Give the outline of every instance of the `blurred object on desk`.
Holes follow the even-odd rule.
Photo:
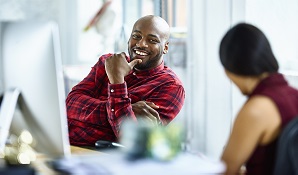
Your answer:
[[[71,175],[112,175],[110,172],[101,166],[95,163],[88,163],[77,158],[71,157],[73,158],[68,158],[64,157],[66,158],[59,159],[52,161],[49,162],[50,167],[52,168],[60,174]]]
[[[7,167],[0,167],[0,175],[36,175],[34,168],[27,166],[11,166]]]
[[[32,147],[30,147],[34,145],[34,140],[32,136],[29,131],[23,130],[25,131],[21,132],[20,136],[10,135],[8,139],[8,142],[4,149],[4,150],[0,155],[0,175],[35,175],[35,169],[31,165],[36,159],[36,154]]]
[[[126,147],[120,150],[123,150],[127,156],[128,159],[133,160],[143,158],[151,158],[156,159],[162,161],[167,161],[173,159],[181,150],[181,146],[183,138],[183,132],[182,127],[178,124],[174,124],[166,126],[154,126],[141,120],[138,121],[138,123],[128,120],[123,123],[121,134],[120,143]]]
[[[21,132],[20,136],[11,135],[8,140],[8,143],[4,150],[4,158],[7,164],[10,165],[28,165],[32,162],[36,160],[36,154],[33,148],[31,147],[35,145],[35,142],[30,132],[26,130],[25,130]]]

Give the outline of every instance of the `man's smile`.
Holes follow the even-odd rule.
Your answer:
[[[147,51],[135,49],[134,50],[137,55],[144,56],[148,56],[149,54]]]

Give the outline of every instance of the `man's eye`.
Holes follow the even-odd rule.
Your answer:
[[[158,43],[158,41],[153,39],[151,39],[150,42],[154,43]]]
[[[137,39],[141,37],[137,35],[132,35],[132,38]]]

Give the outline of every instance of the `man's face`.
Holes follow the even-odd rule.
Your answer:
[[[131,60],[137,59],[141,59],[142,63],[136,65],[135,68],[139,69],[140,70],[147,70],[156,67],[162,63],[162,57],[168,50],[168,44],[166,36],[162,29],[159,29],[157,23],[151,20],[146,19],[148,20],[141,20],[139,21],[135,24],[128,42],[128,52],[130,56]]]

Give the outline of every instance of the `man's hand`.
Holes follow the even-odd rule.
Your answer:
[[[156,110],[157,109],[160,107],[156,105],[152,102],[143,101],[139,101],[133,104],[132,105],[132,109],[135,114],[137,118],[142,118],[147,120],[155,125],[159,125],[161,122],[161,120],[159,114]]]
[[[123,52],[119,54],[115,54],[105,60],[105,69],[108,77],[111,84],[119,84],[124,83],[124,77],[129,74],[129,73],[133,68],[135,65],[140,63],[143,61],[140,59],[136,59],[128,63],[126,59],[125,54],[124,52]]]

